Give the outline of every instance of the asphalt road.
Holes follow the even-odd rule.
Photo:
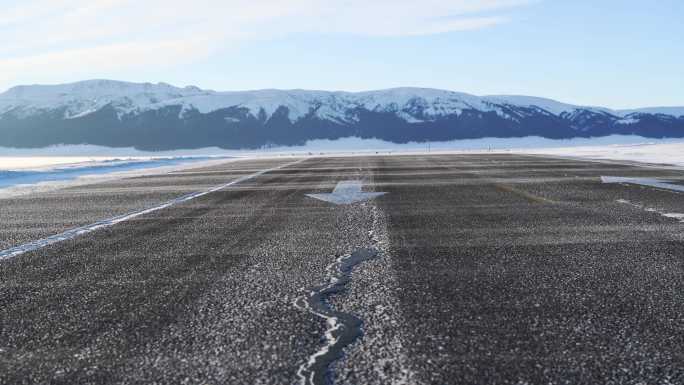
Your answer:
[[[362,336],[343,348],[343,358],[330,363],[325,381],[342,384],[684,384],[684,226],[674,214],[684,212],[684,194],[645,186],[601,183],[601,176],[642,177],[684,180],[684,171],[517,155],[486,154],[310,158],[291,165],[292,159],[268,159],[231,162],[203,169],[128,179],[0,200],[0,251],[103,219],[151,207],[192,192],[202,191],[266,169],[279,168],[216,192],[0,262],[0,384],[293,384],[302,382],[300,368],[329,343],[325,336],[330,323],[300,305],[304,295],[335,278],[336,261],[359,250],[373,250],[373,259],[358,261],[342,290],[325,297],[332,310],[362,320]],[[340,181],[363,180],[364,190],[388,193],[370,201],[338,206],[306,196],[310,193],[330,193]]]

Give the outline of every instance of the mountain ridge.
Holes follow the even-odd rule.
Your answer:
[[[263,89],[250,91],[222,91],[204,90],[194,86],[178,87],[165,83],[135,83],[98,79],[58,85],[34,85],[13,87],[0,95],[0,146],[31,147],[54,144],[94,144],[116,146],[132,146],[147,149],[172,149],[216,144],[226,148],[250,148],[274,145],[298,144],[311,139],[333,139],[347,136],[372,137],[397,142],[466,139],[490,136],[503,137],[540,136],[550,138],[562,138],[633,134],[649,137],[684,137],[684,107],[650,107],[642,109],[618,110],[595,106],[580,106],[538,97],[518,95],[500,95],[480,96],[459,92],[429,88],[405,87],[361,92]]]
[[[68,90],[68,94],[77,95],[79,89],[94,88],[98,86],[105,89],[117,88],[122,89],[142,89],[155,93],[155,87],[158,95],[160,89],[168,92],[172,90],[177,92],[171,100],[185,97],[202,96],[252,95],[269,93],[292,94],[363,96],[375,95],[385,93],[410,93],[414,95],[425,96],[426,93],[437,94],[446,94],[466,98],[478,98],[488,101],[510,101],[514,104],[531,106],[536,104],[540,107],[551,105],[563,106],[567,109],[592,109],[605,111],[618,115],[642,112],[669,111],[665,114],[684,115],[684,106],[659,106],[625,109],[616,109],[599,106],[581,105],[563,102],[543,97],[513,94],[481,95],[442,89],[422,87],[401,87],[364,91],[339,91],[296,89],[276,89],[272,88],[262,89],[230,91],[223,91],[207,90],[191,85],[180,87],[163,82],[155,83],[140,83],[101,79],[94,79],[70,83],[50,85],[35,84],[14,86],[0,94],[0,101],[4,101],[25,90],[38,89],[52,89],[59,90],[63,93]]]

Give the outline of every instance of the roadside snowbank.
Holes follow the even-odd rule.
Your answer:
[[[157,158],[145,159],[109,160],[93,162],[62,164],[64,163],[46,165],[36,169],[14,169],[6,170],[0,169],[0,199],[39,192],[45,192],[68,187],[78,186],[118,179],[138,176],[162,174],[176,171],[209,166],[235,160],[240,158],[216,157],[203,157],[201,158]]]
[[[590,146],[586,146],[555,148],[546,148],[515,150],[511,152],[559,156],[575,157],[587,159],[625,161],[644,163],[672,165],[684,167],[684,141],[676,143],[654,143]]]

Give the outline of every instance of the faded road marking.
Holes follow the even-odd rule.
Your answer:
[[[25,253],[37,250],[53,244],[68,240],[105,228],[154,212],[182,203],[189,201],[232,186],[252,179],[267,173],[287,167],[302,162],[305,158],[276,167],[259,171],[255,173],[241,177],[225,184],[211,188],[207,190],[193,193],[183,196],[153,207],[107,219],[88,225],[68,230],[64,232],[7,249],[0,251],[0,261],[9,259]]]
[[[657,188],[662,189],[679,192],[684,192],[684,186],[671,183],[671,182],[653,178],[619,177],[605,176],[601,176],[601,181],[604,183],[632,184]]]

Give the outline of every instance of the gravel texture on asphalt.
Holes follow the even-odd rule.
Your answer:
[[[186,194],[208,189],[241,176],[287,163],[288,159],[262,159],[264,160],[232,161],[211,169],[200,168],[142,177],[123,179],[62,189],[34,194],[0,199],[0,249],[5,249],[27,242],[62,232],[72,228],[90,224],[99,220],[151,207]]]
[[[646,207],[665,207],[669,210],[684,212],[683,195],[636,186],[601,184],[600,175],[666,177],[682,179],[682,172],[674,170],[662,171],[625,166],[565,160],[501,155],[383,158],[375,187],[390,193],[377,203],[387,214],[393,265],[401,291],[397,291],[403,317],[409,359],[421,382],[440,384],[684,384],[684,276],[682,235],[684,228],[678,220],[616,202],[620,199],[630,199]]]
[[[305,288],[317,285],[325,275],[325,267],[339,255],[351,252],[366,244],[370,227],[352,206],[334,206],[306,197],[304,193],[329,191],[339,179],[356,178],[359,169],[330,159],[307,160],[297,165],[269,173],[240,185],[109,228],[0,263],[0,383],[294,383],[298,366],[319,347],[325,326],[313,315],[295,309],[292,302]],[[211,172],[213,179],[233,178],[232,169],[225,173]]]
[[[293,305],[297,297],[326,280],[326,268],[340,256],[368,247],[379,249],[380,255],[355,267],[345,290],[330,298],[331,306],[362,319],[363,336],[345,349],[345,356],[331,366],[331,379],[340,384],[683,384],[684,372],[684,224],[668,214],[684,213],[684,195],[642,186],[601,183],[600,176],[655,177],[683,183],[684,171],[506,154],[427,155],[312,158],[203,197],[7,260],[0,263],[0,384],[226,384],[295,384],[299,367],[322,347],[327,326],[320,318]],[[0,249],[212,187],[292,160],[238,161],[190,171],[128,179],[0,200]],[[365,190],[389,193],[369,202],[336,206],[304,195],[331,192],[339,181],[363,180]]]
[[[388,235],[387,220],[383,211],[379,209],[375,202],[369,202],[358,206],[371,220],[372,225],[369,230],[368,246],[378,250],[379,254],[375,259],[366,262],[352,273],[353,278],[347,291],[333,299],[332,303],[335,308],[356,315],[363,320],[363,337],[355,344],[346,350],[347,357],[334,365],[335,384],[420,384],[412,367],[407,351],[403,325],[404,321],[396,294],[400,289],[392,265],[392,253]],[[374,175],[368,172],[364,177],[374,185]],[[367,163],[365,169],[374,169],[373,165]],[[367,159],[368,163],[376,159]]]

